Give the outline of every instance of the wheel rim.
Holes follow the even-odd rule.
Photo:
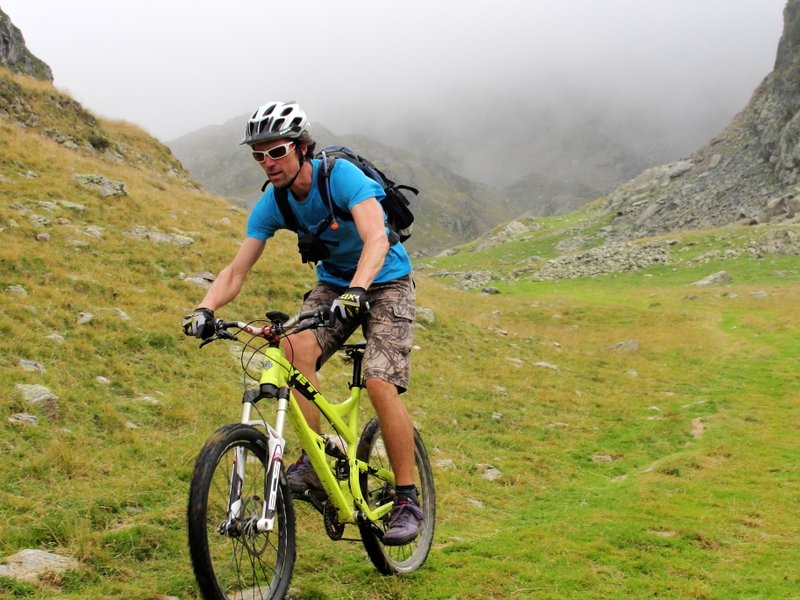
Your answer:
[[[276,570],[280,567],[285,551],[285,544],[281,536],[283,515],[281,511],[283,504],[280,500],[277,520],[274,530],[268,533],[255,531],[255,523],[261,515],[264,493],[265,471],[263,462],[250,448],[250,444],[236,443],[231,445],[222,453],[213,474],[209,488],[206,519],[206,533],[208,541],[208,552],[217,584],[230,600],[254,600],[269,596],[271,587],[277,583]],[[220,533],[220,525],[227,520],[228,500],[234,452],[237,447],[245,447],[245,487],[242,491],[243,504],[242,515],[228,529],[231,533]]]
[[[414,477],[418,490],[420,505],[425,515],[425,519],[421,525],[419,535],[411,542],[402,546],[384,546],[373,533],[376,545],[387,564],[389,572],[407,572],[418,568],[426,558],[432,542],[435,519],[435,502],[432,477],[423,444],[415,432],[415,456]],[[394,488],[376,477],[367,474],[361,486],[372,508],[394,497]],[[379,428],[375,429],[368,451],[368,463],[384,468],[391,468]],[[385,531],[387,527],[388,516],[378,525]],[[368,534],[362,530],[362,536]]]

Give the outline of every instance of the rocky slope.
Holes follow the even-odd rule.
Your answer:
[[[722,133],[684,159],[649,169],[564,220],[544,223],[536,219],[518,219],[482,236],[474,243],[446,254],[491,252],[493,256],[514,256],[488,271],[484,268],[441,273],[458,279],[463,287],[481,287],[491,280],[553,280],[641,270],[657,264],[703,264],[712,260],[800,254],[800,60],[800,0],[788,0],[784,13],[785,21],[773,72],[759,85],[748,104]],[[700,254],[691,250],[693,232],[708,232],[709,247]]]
[[[597,216],[608,218],[611,226],[605,231],[610,240],[638,238],[677,230],[700,229],[738,224],[797,222],[800,175],[800,0],[789,0],[784,11],[784,30],[779,44],[774,70],[755,91],[748,105],[722,133],[691,155],[677,162],[647,170],[609,195]]]
[[[0,9],[0,64],[4,66],[13,72],[53,82],[53,76],[50,67],[31,53],[26,46],[22,32],[15,26],[4,12]]]

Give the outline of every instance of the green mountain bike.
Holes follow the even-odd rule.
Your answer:
[[[284,430],[287,420],[294,426],[300,441],[323,485],[324,495],[307,494],[300,499],[308,501],[321,513],[326,533],[332,540],[342,540],[347,526],[355,526],[369,558],[381,574],[389,575],[411,572],[424,564],[432,544],[435,520],[435,494],[433,477],[425,445],[415,429],[415,479],[425,520],[416,539],[403,546],[388,546],[381,543],[394,498],[394,479],[377,420],[374,416],[359,434],[359,410],[363,388],[361,368],[365,343],[346,344],[342,349],[353,362],[349,398],[337,404],[329,403],[307,378],[290,364],[278,345],[283,337],[307,329],[330,325],[329,309],[298,314],[291,318],[280,312],[267,313],[267,321],[244,322],[215,320],[215,335],[201,345],[220,339],[238,340],[231,330],[249,335],[241,361],[246,376],[256,362],[262,361],[258,387],[243,391],[241,422],[223,426],[210,436],[198,455],[191,482],[187,512],[189,545],[193,568],[201,593],[206,600],[261,600],[283,598],[288,591],[296,556],[296,527],[292,495],[286,481],[284,467]],[[320,435],[309,427],[292,393],[292,388],[316,405],[335,433]],[[269,401],[272,420],[266,420],[263,400]]]

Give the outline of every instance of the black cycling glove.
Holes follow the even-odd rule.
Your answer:
[[[214,310],[202,307],[198,307],[189,315],[182,318],[182,327],[185,335],[189,336],[193,336],[204,340],[214,336]]]
[[[366,289],[359,287],[350,287],[331,304],[331,311],[334,322],[339,321],[345,322],[358,319],[369,310],[369,305],[366,295]]]

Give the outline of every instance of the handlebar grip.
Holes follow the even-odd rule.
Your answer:
[[[318,310],[313,310],[312,311],[308,311],[300,312],[296,317],[296,321],[300,322],[308,319],[317,317]]]
[[[286,328],[290,328],[304,321],[313,319],[315,322],[303,327],[303,329],[312,328],[316,326],[329,325],[331,322],[332,313],[329,307],[322,307],[316,310],[314,310],[301,312],[288,320],[284,325]]]

